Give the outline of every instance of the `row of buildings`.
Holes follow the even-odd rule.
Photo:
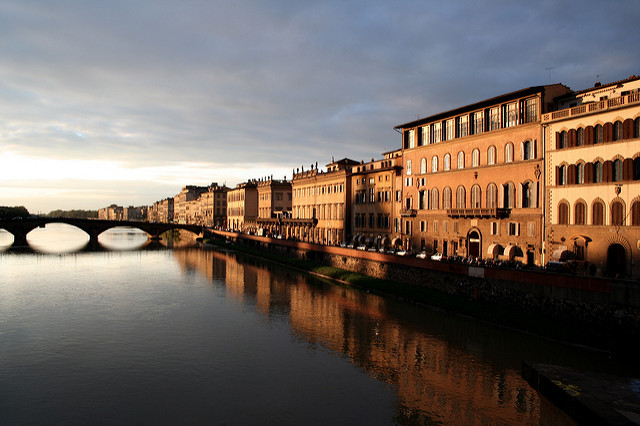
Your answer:
[[[378,248],[393,247],[456,256],[520,261],[531,266],[572,259],[588,274],[635,277],[640,275],[637,259],[640,252],[640,77],[632,76],[628,79],[575,92],[561,84],[530,87],[395,126],[402,137],[399,148],[370,161],[332,160],[324,169],[312,166],[294,170],[292,180],[253,179],[231,188],[214,184],[208,187],[185,186],[177,196],[158,202],[149,208],[148,220],[198,224],[244,232],[273,235],[323,244],[350,243]]]

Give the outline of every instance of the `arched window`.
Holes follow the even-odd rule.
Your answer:
[[[594,131],[594,144],[598,144],[603,142],[603,126],[599,124],[595,126]]]
[[[640,117],[634,119],[633,126],[633,138],[640,138]]]
[[[576,146],[580,146],[584,145],[584,128],[581,127],[577,129],[576,136]]]
[[[431,171],[434,173],[438,171],[438,158],[437,156],[433,156],[431,162]]]
[[[613,125],[613,140],[615,141],[622,140],[623,138],[623,129],[622,122],[620,121],[616,121]]]
[[[510,182],[503,185],[503,208],[515,208],[515,185]]]
[[[491,183],[487,186],[486,203],[486,207],[489,208],[497,208],[497,204],[498,196],[497,186],[493,183]]]
[[[443,209],[451,209],[452,207],[452,192],[451,188],[447,186],[443,190]]]
[[[427,173],[427,162],[425,158],[422,158],[421,161],[420,169],[420,173],[423,174]]]
[[[604,225],[604,205],[603,203],[599,201],[595,201],[592,206],[592,225],[596,225],[600,226]]]
[[[478,167],[480,164],[480,152],[477,148],[472,151],[472,167]]]
[[[528,140],[523,142],[522,153],[523,160],[529,160],[533,158],[532,147],[532,142]]]
[[[640,155],[633,160],[633,180],[640,180]]]
[[[636,201],[632,204],[631,211],[631,225],[634,226],[640,226],[640,201]]]
[[[558,179],[558,184],[561,185],[566,185],[567,183],[567,165],[563,165],[558,168],[558,174],[559,172]]]
[[[611,225],[616,226],[620,226],[624,225],[624,207],[621,201],[617,201],[612,202],[611,207]]]
[[[419,192],[419,209],[423,210],[424,209],[428,209],[428,200],[429,192],[424,190],[423,190]]]
[[[446,153],[444,157],[444,169],[445,171],[449,171],[451,167],[451,157],[449,153]]]
[[[584,163],[580,163],[576,165],[576,183],[579,184],[583,184],[584,182]]]
[[[460,169],[464,169],[465,163],[464,153],[465,152],[461,151],[458,153],[457,160],[457,168]]]
[[[579,201],[575,203],[574,208],[574,224],[577,225],[585,225],[586,223],[586,205],[583,201]]]
[[[462,209],[466,208],[466,191],[464,187],[465,186],[460,185],[457,189],[456,196],[456,208],[458,209]]]
[[[434,187],[431,191],[431,209],[439,209],[439,193],[438,189]]]
[[[487,161],[488,165],[495,165],[496,161],[496,148],[495,146],[491,146],[488,148],[487,155]]]
[[[617,159],[613,161],[613,181],[616,182],[622,181],[623,175],[623,167],[621,159]]]
[[[505,146],[505,163],[509,163],[513,162],[513,144],[511,143],[507,143]]]
[[[527,208],[531,207],[531,201],[532,195],[531,182],[526,182],[522,184],[522,208]]]
[[[559,133],[559,140],[557,144],[558,149],[563,149],[567,147],[567,132],[565,131],[563,131]]]
[[[471,208],[480,208],[481,206],[481,189],[479,185],[476,184],[472,186],[471,191]]]
[[[602,182],[603,178],[603,166],[602,162],[598,161],[597,160],[594,164],[593,173],[593,181],[594,183],[598,183]]]
[[[558,206],[558,224],[563,225],[568,225],[569,223],[569,207],[568,203],[564,202],[560,202]]]

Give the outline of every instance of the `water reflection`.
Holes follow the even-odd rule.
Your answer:
[[[89,235],[75,227],[64,223],[49,223],[43,228],[36,228],[27,234],[27,240],[29,244],[35,251],[43,253],[66,253],[80,250],[88,244],[89,240]]]
[[[359,368],[396,389],[397,401],[396,421],[402,424],[422,424],[435,422],[447,424],[537,424],[541,421],[556,424],[573,424],[571,420],[536,393],[519,375],[521,360],[590,366],[603,362],[595,355],[459,318],[316,280],[293,272],[287,272],[230,252],[194,250],[181,250],[174,253],[184,271],[197,272],[212,280],[225,281],[227,294],[243,304],[252,304],[266,317],[286,317],[294,334],[312,346],[321,345],[348,359]]]

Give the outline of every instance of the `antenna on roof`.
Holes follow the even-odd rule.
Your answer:
[[[551,83],[551,70],[557,68],[557,66],[553,66],[555,67],[548,67],[544,69],[548,72],[548,75],[549,83]]]

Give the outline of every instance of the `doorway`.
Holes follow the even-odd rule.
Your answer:
[[[480,258],[480,236],[477,231],[473,230],[468,235],[468,256],[476,258]]]
[[[621,278],[625,276],[626,268],[626,251],[622,245],[618,244],[612,244],[607,251],[607,258],[606,275],[612,277],[619,277]]]

